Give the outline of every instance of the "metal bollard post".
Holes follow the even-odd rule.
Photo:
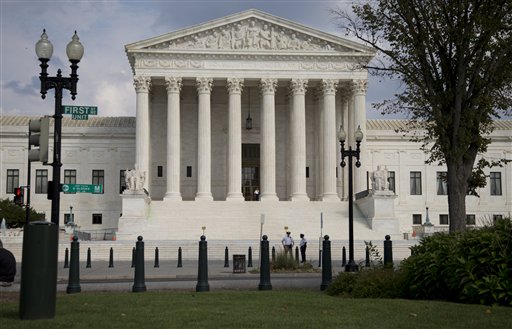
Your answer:
[[[86,269],[87,268],[91,268],[91,252],[90,248],[88,248],[87,253]]]
[[[299,263],[299,250],[298,246],[296,246],[295,251],[295,262],[298,263]]]
[[[226,245],[225,250],[225,258],[224,267],[229,267],[229,259],[228,248]]]
[[[114,256],[113,249],[111,246],[110,250],[109,259],[109,268],[113,268],[114,266]]]
[[[275,246],[273,246],[272,249],[272,262],[275,262],[276,258],[276,253]]]
[[[69,252],[67,247],[65,250],[64,268],[69,268]]]
[[[177,267],[179,268],[183,267],[182,262],[182,249],[183,248],[179,247],[178,252],[178,262]]]
[[[155,249],[155,257],[154,266],[155,268],[159,268],[159,250],[157,246]]]
[[[208,274],[207,246],[206,236],[202,235],[200,239],[199,246],[199,250],[198,273],[198,281],[196,287],[196,292],[209,291]]]
[[[365,267],[370,267],[370,255],[369,248],[370,247],[366,246],[365,253]]]
[[[132,287],[132,292],[142,292],[146,291],[145,279],[144,248],[143,236],[138,236],[136,244],[135,253],[135,263],[134,284]]]
[[[345,266],[347,264],[346,259],[346,249],[344,245],[342,248],[342,266]]]
[[[70,266],[68,283],[66,291],[68,294],[81,292],[80,280],[79,269],[79,244],[77,236],[73,236],[71,244]]]
[[[329,286],[332,281],[332,277],[331,254],[331,243],[329,240],[329,236],[325,234],[324,238],[322,252],[322,281],[320,289],[323,291],[324,290]]]
[[[260,282],[258,288],[260,290],[272,290],[272,286],[270,280],[270,272],[269,251],[269,247],[268,236],[264,235],[261,242],[261,253],[260,276]],[[275,251],[275,249],[273,246],[273,255]]]
[[[248,260],[247,267],[253,267],[252,262],[252,249],[250,246],[248,249]]]
[[[389,235],[387,235],[385,236],[384,247],[384,267],[393,267],[393,263],[392,246],[392,242]]]
[[[135,266],[136,250],[135,246],[134,248],[133,246],[132,253],[132,260],[131,267],[134,268]]]

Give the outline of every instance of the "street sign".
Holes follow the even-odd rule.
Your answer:
[[[91,115],[97,115],[98,111],[98,110],[97,106],[81,106],[67,105],[63,105],[62,108],[62,113],[65,114],[71,114],[73,120],[88,120],[88,116]]]
[[[62,192],[69,193],[83,193],[102,194],[103,192],[103,185],[87,184],[63,184],[61,190]]]

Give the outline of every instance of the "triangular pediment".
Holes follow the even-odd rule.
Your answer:
[[[373,56],[374,51],[369,47],[281,18],[256,10],[249,10],[244,12],[225,17],[173,32],[127,45],[125,49],[129,52],[178,51],[210,52],[251,53],[257,52],[262,53],[320,53],[333,54],[340,53],[353,55]]]

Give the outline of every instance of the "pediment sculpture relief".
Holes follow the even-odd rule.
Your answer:
[[[285,28],[259,20],[252,19],[231,24],[161,43],[149,48],[156,49],[208,49],[231,50],[292,50],[315,51],[348,51],[337,45],[334,45],[327,41],[316,38]]]

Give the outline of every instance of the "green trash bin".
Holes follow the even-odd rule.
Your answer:
[[[58,243],[58,226],[51,222],[36,221],[25,225],[24,229],[21,274],[20,301],[20,319],[25,320],[54,318],[55,314],[56,298]]]

